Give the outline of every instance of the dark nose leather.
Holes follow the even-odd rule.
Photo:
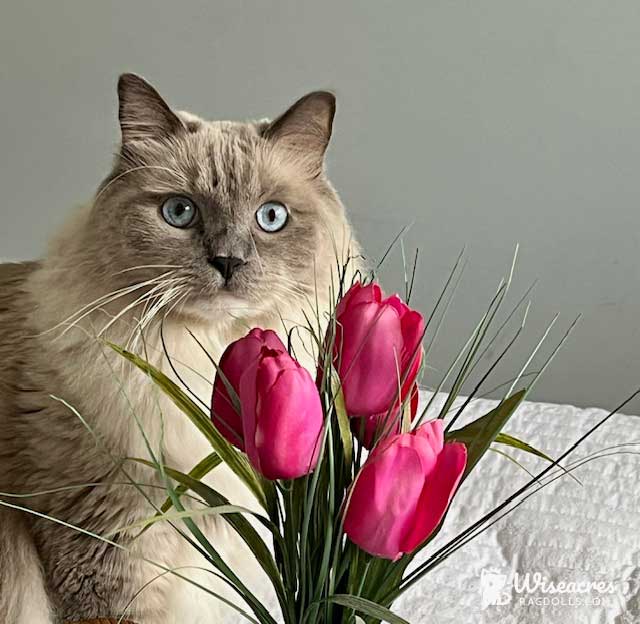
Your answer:
[[[236,269],[245,263],[244,261],[236,257],[217,256],[209,260],[209,263],[222,275],[226,282],[229,281]]]

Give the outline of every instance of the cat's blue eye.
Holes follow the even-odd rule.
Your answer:
[[[260,228],[269,233],[277,232],[283,228],[287,222],[289,216],[287,209],[283,204],[274,201],[263,204],[256,212],[256,219]]]
[[[197,208],[191,200],[185,197],[177,196],[166,200],[162,206],[162,215],[166,222],[170,225],[177,228],[186,228],[194,224],[197,213]]]

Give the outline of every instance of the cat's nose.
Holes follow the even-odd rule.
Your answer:
[[[208,261],[216,269],[218,270],[225,280],[225,282],[229,281],[236,269],[246,263],[241,259],[236,257],[220,256],[216,256]]]

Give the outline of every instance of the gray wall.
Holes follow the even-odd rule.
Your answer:
[[[249,2],[210,0],[203,2],[99,2],[43,1],[3,3],[0,24],[0,189],[0,257],[28,258],[42,254],[47,237],[73,204],[88,198],[107,168],[117,139],[115,81],[120,71],[137,71],[152,81],[172,104],[212,118],[249,118],[275,114],[308,89],[326,87],[336,90],[340,108],[329,163],[333,180],[341,192],[369,254],[376,256],[403,225],[414,224],[405,239],[408,254],[419,245],[421,258],[415,301],[427,311],[464,243],[470,260],[454,306],[429,363],[440,370],[464,341],[509,262],[516,241],[522,245],[514,297],[539,277],[526,337],[532,343],[556,311],[562,314],[554,341],[575,314],[583,312],[583,322],[534,393],[539,400],[611,407],[640,380],[639,368],[640,104],[640,4],[634,0],[596,0],[352,2]],[[401,285],[401,259],[396,253],[387,264],[386,283]]]

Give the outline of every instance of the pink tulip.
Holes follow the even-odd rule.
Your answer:
[[[249,460],[260,473],[269,479],[292,479],[310,473],[317,465],[323,426],[323,413],[317,388],[309,372],[301,366],[285,351],[263,347],[258,357],[241,376],[239,392],[241,403],[244,443]]]
[[[362,468],[353,485],[345,516],[344,531],[353,542],[369,553],[382,558],[397,560],[404,554],[412,552],[427,539],[440,523],[462,477],[466,464],[466,447],[461,443],[444,443],[442,419],[426,423],[410,433],[396,435],[386,439],[376,446]]]
[[[248,335],[230,344],[223,354],[219,364],[220,370],[237,395],[239,394],[240,378],[250,364],[256,361],[263,347],[267,347],[279,351],[286,352],[286,348],[276,333],[271,330],[264,330],[256,328],[250,331]],[[222,377],[219,372],[215,379],[212,400],[212,420],[222,435],[231,443],[244,451],[243,429],[241,416],[234,406]]]
[[[424,319],[420,313],[411,309],[396,295],[385,298],[380,286],[374,283],[363,286],[356,282],[339,302],[336,311],[336,336],[334,352],[334,363],[341,379],[347,412],[351,418],[365,418],[367,431],[383,431],[396,434],[399,430],[399,410],[414,384],[421,365],[423,352],[421,342],[425,328]],[[352,429],[357,436],[361,428],[361,421],[352,422]],[[365,435],[363,442],[369,449],[373,441],[373,435]]]

